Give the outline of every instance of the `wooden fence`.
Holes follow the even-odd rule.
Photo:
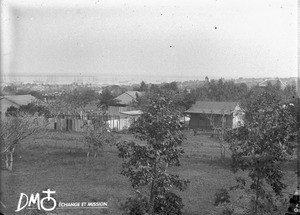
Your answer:
[[[104,121],[108,124],[109,128],[115,131],[120,131],[126,129],[130,126],[132,122],[132,118],[122,118],[119,116],[112,116],[90,117],[82,118],[67,116],[62,117],[64,118],[49,118],[48,120],[48,124],[47,128],[50,129],[65,131],[83,131],[83,128],[84,124],[92,125],[93,123],[96,127],[98,122],[99,123]]]

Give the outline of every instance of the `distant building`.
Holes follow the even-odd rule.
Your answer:
[[[36,99],[34,96],[30,95],[7,95],[5,96],[0,96],[0,102],[1,114],[1,118],[4,118],[6,112],[9,107],[13,106],[17,108],[18,108],[23,105],[26,105],[36,100]]]
[[[282,79],[277,78],[275,79],[267,79],[263,81],[258,84],[260,87],[264,87],[268,86],[268,82],[269,83],[272,85],[276,85],[277,83],[279,84],[281,89],[283,89],[288,85],[281,80]]]
[[[108,115],[113,116],[118,116],[123,117],[125,116],[120,113],[122,112],[131,111],[136,109],[130,106],[133,102],[137,101],[137,96],[142,96],[143,94],[142,92],[136,91],[128,91],[115,98],[115,100],[117,100],[119,105],[113,106],[109,106],[108,111]]]
[[[243,113],[240,107],[237,102],[217,102],[197,101],[192,107],[184,112],[190,115],[190,119],[189,126],[192,128],[197,128],[205,130],[213,130],[212,122],[215,127],[221,127],[223,122],[226,128],[234,128],[238,126],[243,123]]]
[[[121,106],[122,105],[129,105],[133,102],[136,101],[137,97],[138,96],[142,96],[143,94],[142,92],[136,91],[128,91],[115,98]]]

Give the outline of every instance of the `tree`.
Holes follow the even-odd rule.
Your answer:
[[[148,86],[143,80],[140,84],[140,86],[139,91],[144,92],[148,91]]]
[[[195,89],[192,90],[192,93],[196,100],[209,101],[238,101],[243,98],[244,98],[247,93],[248,93],[248,89],[247,85],[243,83],[239,84],[234,83],[234,81],[224,81],[224,79],[220,79],[216,82],[213,78],[210,82],[208,78],[206,78],[204,83],[203,86],[200,86]]]
[[[147,92],[148,90],[148,86],[143,80],[140,84],[140,86],[138,86],[138,85],[133,88],[134,91]]]
[[[14,106],[11,106],[7,108],[6,113],[5,111],[6,116],[15,116],[18,110],[18,108]]]
[[[76,89],[68,93],[65,93],[63,96],[64,101],[66,102],[69,108],[69,110],[75,114],[79,114],[80,115],[84,113],[85,113],[85,109],[86,105],[95,100],[98,99],[98,95],[94,90],[85,88],[83,89]]]
[[[12,85],[5,86],[3,89],[4,94],[6,94],[6,93],[10,95],[15,95],[17,91],[17,85],[16,87],[13,83]]]
[[[32,115],[25,113],[18,112],[13,116],[2,119],[0,124],[1,128],[1,153],[5,155],[5,165],[8,170],[12,172],[13,164],[13,158],[15,147],[19,144],[25,139],[37,133],[42,132],[46,125],[45,119],[37,116],[36,114]]]
[[[100,95],[99,102],[99,106],[105,108],[103,109],[108,109],[109,106],[114,106],[118,104],[118,103],[117,99],[116,101],[112,93],[106,88],[105,88]]]
[[[179,88],[178,87],[177,82],[169,82],[171,83],[166,83],[161,86],[161,89],[166,90],[177,92],[179,92]]]
[[[181,178],[177,175],[167,172],[168,168],[172,166],[180,166],[179,158],[184,153],[183,149],[178,147],[184,142],[184,136],[182,132],[182,124],[179,120],[180,114],[174,107],[171,98],[161,93],[154,93],[149,95],[149,106],[144,110],[142,115],[134,122],[129,131],[133,133],[136,139],[142,141],[145,145],[131,141],[125,141],[118,144],[119,153],[119,157],[123,159],[122,170],[121,174],[129,178],[134,189],[146,189],[142,199],[138,197],[139,207],[146,207],[145,210],[139,210],[151,215],[158,214],[181,214],[181,210],[183,206],[182,200],[178,195],[174,193],[172,187],[182,191],[186,188],[189,181]],[[134,205],[126,214],[133,214],[137,208]],[[129,203],[130,199],[127,202],[127,207]]]
[[[174,101],[175,105],[179,107],[184,111],[190,108],[195,102],[196,101],[192,94],[187,92],[187,90],[182,91],[184,92],[176,93],[174,96]]]
[[[287,158],[287,156],[292,154],[295,147],[295,142],[297,131],[296,115],[293,108],[289,105],[281,103],[279,99],[273,92],[267,90],[260,93],[254,97],[247,103],[245,117],[243,126],[228,132],[226,140],[230,143],[230,149],[232,152],[232,162],[233,170],[236,174],[237,170],[247,171],[251,182],[247,188],[246,180],[242,178],[238,178],[238,187],[247,190],[252,197],[250,202],[252,206],[252,214],[264,214],[271,213],[275,208],[274,198],[281,195],[282,191],[286,186],[282,181],[283,177],[283,173],[280,166]]]
[[[31,115],[38,114],[38,116],[44,116],[48,118],[50,117],[50,111],[47,109],[48,108],[42,105],[40,105],[37,103],[31,102],[33,103],[30,103],[26,105],[21,105],[18,110],[18,111],[30,114]]]
[[[93,120],[93,123],[89,124],[86,120],[83,127],[84,129],[83,135],[83,139],[86,144],[88,148],[87,157],[88,160],[90,156],[92,154],[96,157],[99,151],[103,150],[105,144],[112,144],[116,142],[116,138],[115,137],[111,132],[110,128],[105,120],[105,115],[102,115],[102,117]]]

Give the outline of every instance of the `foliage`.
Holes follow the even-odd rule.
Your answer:
[[[9,106],[11,107],[8,107],[5,113],[6,116],[15,116],[17,114],[18,110],[18,108],[14,106]]]
[[[283,190],[287,187],[282,181],[283,177],[283,173],[279,165],[286,160],[288,155],[293,155],[294,144],[297,128],[296,116],[293,108],[288,105],[280,103],[280,99],[271,91],[266,90],[255,96],[248,102],[245,115],[244,125],[236,129],[230,131],[226,136],[227,140],[230,144],[230,149],[232,152],[232,163],[233,171],[237,172],[238,170],[247,171],[251,182],[247,188],[244,180],[239,179],[240,188],[248,192],[251,197],[251,213],[256,214],[265,214],[275,209],[275,199],[280,196]]]
[[[137,108],[143,110],[148,109],[146,108],[150,105],[149,103],[151,95],[154,94],[164,95],[172,99],[173,100],[172,104],[176,110],[178,110],[182,112],[186,110],[192,106],[195,102],[195,98],[186,90],[182,91],[179,91],[178,87],[176,82],[172,82],[170,83],[166,83],[161,86],[152,84],[148,91],[142,96],[137,96],[137,101],[132,105]]]
[[[104,108],[106,109],[110,106],[114,106],[118,105],[118,101],[116,99],[115,101],[115,96],[108,90],[110,89],[105,88],[100,95],[99,102],[99,106]]]
[[[101,152],[106,144],[113,144],[117,141],[107,124],[108,123],[103,120],[105,118],[103,117],[97,120],[93,120],[93,123],[89,124],[86,121],[83,127],[84,129],[83,135],[83,139],[88,148],[87,157],[88,159],[92,153],[93,154],[95,158],[100,150]]]
[[[18,112],[13,116],[4,118],[1,122],[0,126],[1,134],[1,153],[5,155],[5,164],[7,169],[11,171],[13,166],[13,157],[14,151],[16,146],[21,143],[21,141],[36,133],[42,132],[46,125],[46,121],[43,117],[39,117],[37,114],[33,115],[26,113]]]
[[[144,110],[142,115],[134,122],[130,129],[136,139],[144,142],[145,144],[139,144],[133,141],[125,141],[118,144],[119,153],[119,157],[123,159],[122,170],[121,174],[129,178],[134,189],[146,187],[148,191],[147,193],[149,206],[148,207],[149,214],[181,214],[181,210],[183,206],[181,198],[171,191],[175,188],[182,191],[186,188],[189,181],[181,178],[176,175],[168,173],[167,168],[173,166],[180,166],[179,158],[183,153],[183,149],[178,147],[184,142],[184,136],[181,130],[182,126],[179,120],[180,115],[174,108],[172,99],[165,94],[161,93],[153,93],[148,95],[149,100],[149,104],[148,108]]]
[[[122,204],[120,208],[123,212],[123,215],[143,215],[148,213],[149,207],[149,203],[147,197],[142,195],[140,192],[136,192],[136,196],[132,197],[130,197],[126,200],[124,204]]]
[[[197,87],[196,89],[192,89],[191,94],[196,100],[209,101],[238,101],[244,97],[248,92],[248,88],[246,84],[242,83],[238,84],[234,83],[234,81],[225,81],[222,79],[217,80],[219,81],[214,80],[210,80],[207,78],[205,82],[202,86]]]
[[[164,83],[160,88],[163,90],[178,92],[179,92],[179,90],[178,86],[176,82],[171,82],[169,83]]]
[[[230,201],[230,197],[228,192],[227,189],[223,188],[219,189],[215,194],[215,201],[214,205],[216,205],[216,206],[220,204],[227,203],[231,202]]]
[[[133,88],[134,91],[147,92],[148,90],[148,85],[143,81],[139,84],[141,85]]]
[[[2,93],[1,91],[1,95],[3,92],[5,94],[6,93],[10,95],[15,95],[17,91],[17,86],[13,84],[9,85],[4,87]]]
[[[188,109],[196,102],[196,98],[190,93],[189,93],[185,90],[182,92],[178,93],[174,95],[174,105],[178,107],[180,109],[184,111]]]
[[[43,116],[49,118],[50,116],[50,112],[45,106],[34,104],[36,103],[28,103],[30,104],[20,106],[19,109],[19,111],[33,115],[36,114],[38,114],[38,116]]]
[[[85,112],[86,111],[85,108],[89,103],[97,99],[98,99],[98,95],[94,90],[86,88],[81,89],[79,88],[80,89],[75,89],[68,93],[64,93],[60,99],[63,99],[66,104],[69,108],[74,114],[80,114]]]
[[[80,116],[85,113],[86,113],[86,107],[89,103],[94,101],[98,99],[99,96],[94,90],[87,88],[78,87],[70,91],[64,91],[62,94],[58,95],[53,98],[41,103],[41,105],[45,106],[50,112],[52,117],[56,118],[61,115],[67,115]]]
[[[39,116],[43,116],[49,118],[50,116],[50,111],[45,106],[36,104],[33,102],[26,105],[22,105],[18,108],[12,106],[7,109],[6,114],[8,116],[15,116],[19,113],[18,112],[26,113],[30,115],[34,115],[36,114]]]

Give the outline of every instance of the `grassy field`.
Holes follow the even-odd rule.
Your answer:
[[[116,215],[121,214],[119,207],[124,200],[129,196],[133,194],[133,190],[130,185],[129,180],[120,174],[121,168],[121,160],[117,157],[118,152],[115,146],[107,146],[103,152],[88,162],[86,160],[86,150],[84,145],[80,138],[80,133],[73,133],[52,131],[44,135],[36,136],[27,140],[17,147],[15,155],[14,168],[13,172],[9,172],[3,169],[3,162],[2,160],[1,179],[1,201],[5,204],[6,208],[2,207],[4,214],[14,214],[21,192],[28,194],[35,193],[48,188],[56,191],[55,200],[65,202],[108,202],[108,210],[99,209],[57,210],[52,214],[111,214]],[[235,176],[230,170],[230,154],[227,152],[225,161],[219,161],[220,154],[219,145],[216,140],[204,135],[200,135],[194,136],[188,132],[186,143],[184,144],[185,154],[181,160],[182,166],[171,169],[181,176],[188,178],[191,182],[187,190],[180,193],[185,205],[184,210],[184,215],[215,214],[220,214],[221,208],[213,206],[214,200],[214,195],[217,189],[233,185]],[[295,162],[286,163],[285,174],[285,179],[288,186],[286,193],[292,193],[296,187],[297,181],[294,173],[296,166]],[[121,139],[132,139],[130,135],[121,134]]]

